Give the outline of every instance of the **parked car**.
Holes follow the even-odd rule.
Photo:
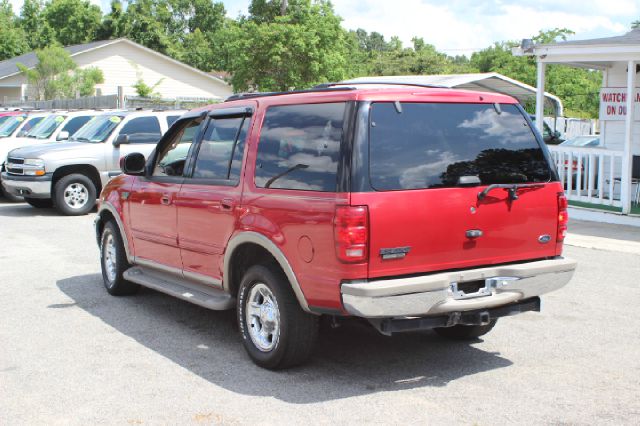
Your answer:
[[[600,146],[600,139],[599,135],[587,135],[583,136],[578,136],[567,140],[561,143],[560,146],[585,147],[585,148],[590,147],[596,147]]]
[[[87,122],[90,118],[99,112],[93,111],[56,111],[48,114],[29,130],[25,132],[20,132],[14,136],[0,139],[0,168],[4,170],[4,165],[8,152],[17,147],[38,144],[44,144],[52,142],[67,140],[70,135],[74,133]],[[9,198],[15,201],[15,195],[13,196],[3,188],[2,192]]]
[[[562,137],[560,132],[552,130],[549,125],[545,122],[543,122],[543,132],[542,136],[545,143],[549,145],[556,145],[561,144],[564,140]],[[535,126],[536,120],[535,115],[530,115],[530,118]]]
[[[3,138],[10,138],[21,134],[25,134],[45,117],[50,114],[42,112],[33,113],[27,112],[22,112],[9,116],[0,126],[0,145]],[[12,195],[5,191],[2,185],[0,183],[0,194],[10,201],[14,202],[23,201],[22,197]],[[4,171],[4,164],[5,158],[3,155],[0,159],[0,172]]]
[[[55,206],[60,213],[67,215],[79,215],[86,214],[94,208],[97,196],[110,178],[120,173],[119,161],[122,156],[134,151],[149,155],[163,134],[168,130],[169,120],[174,121],[185,111],[137,111],[133,112],[119,111],[111,111],[96,114],[65,143],[50,144],[22,147],[11,151],[7,157],[6,170],[2,175],[2,181],[6,191],[11,194],[24,197],[27,203],[37,208]]]
[[[567,223],[567,202],[546,148],[531,127],[525,112],[512,97],[495,94],[389,85],[374,87],[337,85],[294,93],[236,96],[223,103],[183,115],[164,137],[150,156],[132,152],[122,160],[123,174],[111,180],[101,193],[95,225],[105,289],[114,296],[131,295],[143,285],[213,310],[235,309],[245,349],[255,363],[271,370],[302,363],[312,353],[320,316],[365,318],[382,334],[429,329],[449,338],[472,339],[490,332],[499,317],[540,309],[540,295],[564,286],[571,278],[577,263],[561,256]]]
[[[47,112],[23,112],[11,116],[0,125],[0,138],[6,138],[24,136],[37,124],[44,118],[50,114]]]

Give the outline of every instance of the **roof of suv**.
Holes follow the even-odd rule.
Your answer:
[[[226,100],[223,105],[237,104],[239,101],[254,100],[268,104],[289,104],[326,101],[351,100],[387,101],[392,100],[410,99],[414,101],[418,100],[426,102],[495,103],[503,103],[516,104],[517,100],[509,96],[496,93],[472,91],[416,85],[385,83],[367,84],[339,83],[318,86],[314,89],[286,92],[253,93],[233,95]],[[206,107],[209,109],[220,103]]]

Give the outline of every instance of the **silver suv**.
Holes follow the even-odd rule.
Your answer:
[[[9,152],[5,164],[5,170],[2,174],[2,184],[8,193],[23,197],[32,207],[41,208],[54,206],[64,215],[82,215],[88,213],[95,205],[97,196],[111,177],[121,173],[119,163],[119,159],[132,152],[141,152],[147,156],[152,152],[160,138],[170,126],[185,111],[137,111],[133,112],[121,111],[113,111],[98,114],[70,137],[68,142],[22,147]]]

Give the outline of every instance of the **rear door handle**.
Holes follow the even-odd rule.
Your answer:
[[[233,208],[234,202],[232,199],[227,199],[229,198],[221,200],[221,208],[224,210],[230,210]]]
[[[171,201],[169,195],[165,195],[167,194],[163,195],[162,194],[161,200],[161,204],[166,205],[170,205],[171,203]]]

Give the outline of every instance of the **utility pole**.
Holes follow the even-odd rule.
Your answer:
[[[284,16],[286,13],[288,6],[288,0],[282,0],[281,7],[281,16]]]

